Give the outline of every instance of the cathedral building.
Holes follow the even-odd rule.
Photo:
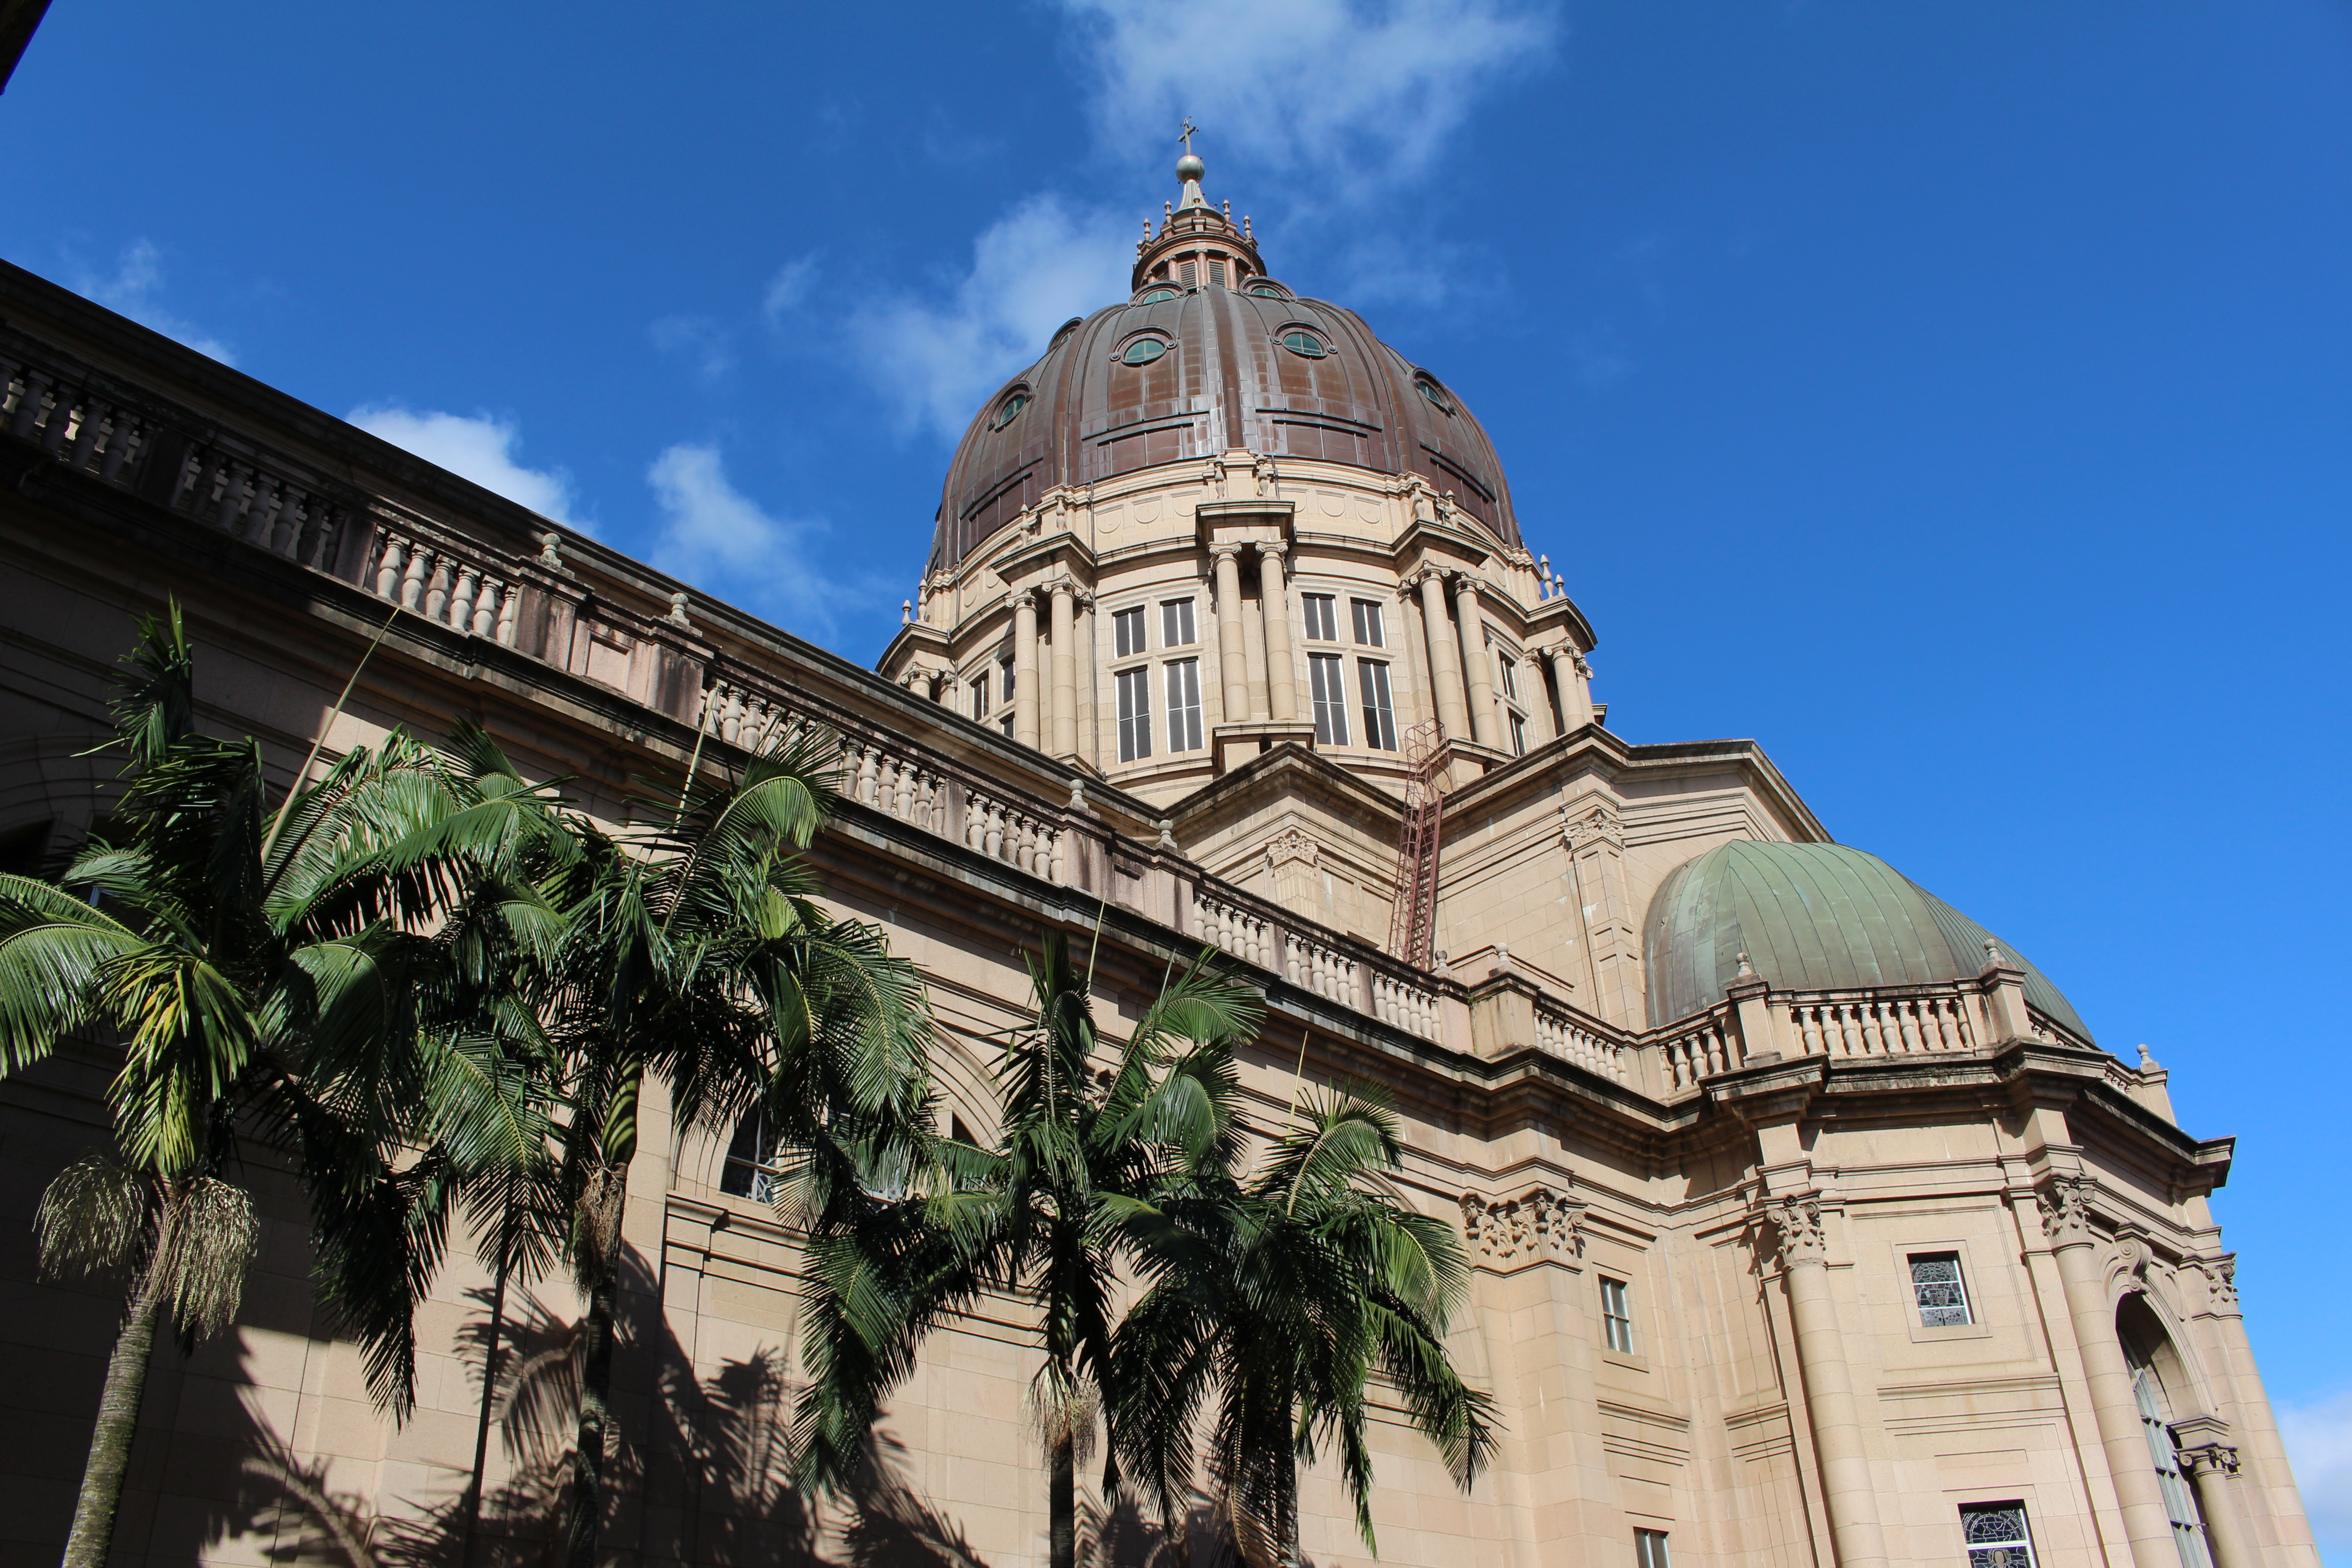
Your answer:
[[[324,725],[327,752],[473,718],[593,816],[618,822],[633,777],[740,761],[783,720],[814,719],[845,739],[844,805],[811,857],[836,906],[883,926],[929,982],[949,1115],[982,1137],[992,1125],[992,1044],[1027,1005],[1024,957],[1050,931],[1102,931],[1095,1014],[1117,1036],[1176,962],[1212,945],[1267,995],[1265,1034],[1244,1057],[1252,1119],[1278,1126],[1297,1083],[1376,1083],[1405,1121],[1410,1201],[1458,1224],[1477,1273],[1453,1352],[1499,1411],[1500,1456],[1466,1496],[1402,1420],[1377,1422],[1379,1561],[1392,1564],[2287,1568],[2317,1563],[2209,1204],[2233,1145],[2182,1129],[2148,1052],[2113,1050],[2025,954],[1871,853],[1837,843],[1754,742],[1630,742],[1592,693],[1595,629],[1527,539],[1497,454],[1457,387],[1388,347],[1356,313],[1297,293],[1186,155],[1174,200],[1138,245],[1130,296],[1067,324],[977,412],[947,471],[932,548],[899,633],[869,672],[16,268],[0,267],[0,856],[25,867],[104,814],[107,679],[138,618],[178,597],[197,646],[201,723],[257,737],[289,781]],[[624,1220],[627,1258],[614,1563],[1043,1563],[1046,1479],[1023,1411],[1035,1342],[1011,1302],[940,1334],[887,1417],[858,1506],[813,1509],[782,1483],[777,1455],[796,1338],[795,1247],[766,1198],[758,1129],[688,1131],[649,1099]],[[357,1353],[311,1302],[298,1201],[281,1175],[254,1170],[269,1234],[233,1332],[156,1351],[115,1551],[119,1563],[543,1560],[547,1436],[481,1397],[488,1282],[462,1243],[425,1316],[418,1412],[395,1426],[368,1404]],[[106,1289],[37,1279],[27,1220],[46,1182],[103,1137],[104,1052],[80,1045],[0,1089],[0,1277],[6,1279],[0,1559],[45,1562],[63,1541],[118,1305]],[[508,1302],[502,1354],[560,1358],[579,1302],[552,1279]],[[1319,1568],[1371,1562],[1330,1476],[1301,1485],[1302,1551]],[[1099,1561],[1150,1561],[1147,1522],[1092,1500]],[[478,1463],[489,1494],[472,1540],[456,1521]],[[335,697],[386,621],[346,710]]]

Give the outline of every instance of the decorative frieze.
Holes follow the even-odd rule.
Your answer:
[[[1582,1224],[1586,1205],[1538,1185],[1517,1198],[1493,1199],[1467,1191],[1459,1198],[1466,1244],[1478,1258],[1499,1268],[1515,1268],[1543,1261],[1564,1261],[1582,1257],[1584,1240]]]

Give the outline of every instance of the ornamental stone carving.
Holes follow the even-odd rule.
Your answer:
[[[1513,1268],[1545,1260],[1580,1258],[1583,1248],[1582,1219],[1586,1205],[1537,1186],[1516,1199],[1493,1199],[1467,1191],[1460,1198],[1466,1243],[1479,1257]]]
[[[2088,1177],[2057,1175],[2037,1196],[2046,1237],[2053,1246],[2085,1245],[2094,1239],[2090,1226],[2090,1207],[2096,1192],[2096,1183]]]
[[[2239,1451],[2234,1446],[2216,1442],[2181,1447],[2178,1451],[2179,1460],[2184,1470],[2193,1477],[2216,1476],[2234,1476],[2240,1468]]]
[[[1784,1268],[1826,1264],[1826,1248],[1821,1205],[1816,1196],[1793,1196],[1767,1206],[1766,1214],[1776,1228],[1780,1258]]]
[[[1563,837],[1570,849],[1580,849],[1595,841],[1621,843],[1622,838],[1622,816],[1612,803],[1601,798],[1589,796],[1575,803],[1563,803],[1560,807]]]

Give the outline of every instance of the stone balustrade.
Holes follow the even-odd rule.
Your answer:
[[[1626,1081],[1625,1063],[1629,1047],[1599,1021],[1583,1017],[1546,1000],[1538,1000],[1534,1007],[1536,1044],[1547,1052],[1616,1083]]]
[[[1720,1005],[1709,1011],[1675,1025],[1658,1043],[1662,1076],[1669,1094],[1696,1088],[1702,1079],[1742,1064],[1747,1054],[1727,1005]]]
[[[1356,963],[1334,945],[1300,931],[1288,932],[1286,973],[1290,982],[1324,998],[1363,1011]]]
[[[1424,1039],[1440,1040],[1439,992],[1410,978],[1410,972],[1401,965],[1393,969],[1375,969],[1371,974],[1372,1002],[1370,1012],[1382,1022]]]
[[[1273,920],[1203,890],[1196,892],[1193,905],[1202,940],[1245,963],[1270,970],[1277,968],[1277,928]]]
[[[459,632],[490,638],[506,647],[514,647],[522,591],[520,582],[494,575],[477,552],[432,542],[378,527],[361,570],[361,582],[380,597]]]
[[[1862,993],[1811,994],[1772,997],[1788,1047],[1802,1054],[1844,1058],[1975,1049],[1979,1033],[1971,1016],[1970,998],[1959,986],[1945,991],[1893,994]]]

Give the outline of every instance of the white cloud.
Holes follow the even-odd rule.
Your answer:
[[[217,339],[160,306],[154,298],[163,287],[162,252],[152,242],[142,237],[125,247],[118,258],[117,269],[111,278],[98,278],[82,272],[76,279],[74,289],[87,298],[226,364],[236,362],[230,349]]]
[[[646,473],[665,524],[650,557],[656,567],[689,584],[706,586],[719,597],[774,615],[802,636],[830,636],[841,591],[816,570],[807,545],[823,524],[772,517],[730,483],[718,447],[708,443],[681,443],[664,449]]]
[[[948,440],[958,438],[984,398],[1010,374],[1036,360],[1062,322],[1126,296],[1133,249],[1126,220],[1108,212],[1076,210],[1051,195],[1027,199],[983,232],[975,242],[971,265],[943,303],[930,303],[906,294],[885,296],[852,312],[848,347],[856,363],[895,405],[904,426],[928,428]]]
[[[587,526],[571,514],[573,502],[570,476],[562,469],[536,469],[521,466],[515,452],[520,437],[515,425],[487,414],[467,416],[436,411],[417,411],[389,405],[360,406],[346,416],[349,423],[549,518],[580,529]]]
[[[782,318],[796,309],[807,296],[816,274],[817,254],[812,253],[786,263],[771,279],[762,302],[762,312],[772,327],[780,324]]]
[[[1504,79],[1545,64],[1558,38],[1557,6],[1549,0],[1198,0],[1175,7],[1137,0],[1060,0],[1080,30],[1098,89],[1094,110],[1107,142],[1125,149],[1171,142],[1178,120],[1190,115],[1203,129],[1196,147],[1214,170],[1221,150],[1230,150],[1269,168],[1317,174],[1333,195],[1361,195],[1383,184],[1423,177],[1479,97]]]
[[[2310,1406],[2280,1406],[2278,1412],[2280,1428],[2319,1548],[2333,1560],[2352,1561],[2352,1390]]]

